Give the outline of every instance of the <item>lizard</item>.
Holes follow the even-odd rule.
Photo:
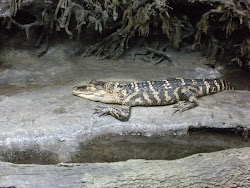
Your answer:
[[[122,108],[97,106],[95,109],[95,113],[99,114],[100,116],[109,115],[113,116],[121,121],[128,121],[130,115],[131,107],[136,106],[151,106],[168,105],[175,104],[174,107],[178,109],[175,112],[179,111],[182,112],[194,108],[198,105],[198,97],[199,97],[219,92],[225,90],[234,90],[231,84],[225,80],[221,79],[197,79],[175,78],[168,78],[170,79],[155,81],[134,82],[126,84],[115,82],[106,82],[102,81],[92,80],[89,84],[80,86],[75,86],[72,90],[74,95],[80,97],[94,101],[105,103],[121,104]]]

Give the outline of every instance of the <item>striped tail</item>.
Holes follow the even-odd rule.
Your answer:
[[[197,79],[196,81],[200,82],[201,88],[202,86],[202,91],[204,95],[207,95],[219,92],[225,90],[235,90],[233,86],[227,81],[222,79],[201,79],[198,81]]]
[[[230,82],[227,81],[222,79],[221,82],[225,84],[224,85],[225,89],[223,90],[235,90],[235,89]]]
[[[231,83],[228,82],[228,81],[221,79],[215,79],[211,82],[213,82],[215,87],[217,88],[217,92],[221,90],[221,91],[226,90],[235,90]]]

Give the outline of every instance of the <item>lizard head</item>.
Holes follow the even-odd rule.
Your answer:
[[[107,92],[106,91],[106,82],[93,80],[87,85],[79,86],[72,87],[74,88],[72,90],[74,95],[87,99],[95,101],[101,101]]]

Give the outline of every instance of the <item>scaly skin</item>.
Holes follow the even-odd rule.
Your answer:
[[[176,111],[180,111],[182,112],[188,110],[197,106],[198,102],[197,97],[199,97],[219,92],[225,90],[230,90],[235,89],[227,81],[220,79],[195,79],[173,78],[169,78],[171,79],[156,81],[147,81],[139,83],[135,82],[127,84],[121,84],[117,82],[107,82],[92,80],[88,85],[84,86],[75,86],[73,89],[73,94],[80,97],[95,101],[98,101],[104,103],[108,103],[121,104],[123,108],[119,109],[114,107],[102,107],[98,106],[95,113],[99,114],[100,116],[105,115],[111,115],[116,118],[122,121],[128,121],[130,114],[130,110],[132,106],[147,106],[168,105],[178,103],[175,107],[178,107]]]

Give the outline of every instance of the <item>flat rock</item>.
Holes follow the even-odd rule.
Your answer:
[[[77,151],[79,144],[83,144],[94,138],[105,135],[114,134],[143,133],[144,136],[159,135],[166,135],[170,134],[179,135],[187,134],[190,127],[195,128],[208,128],[229,129],[241,127],[249,129],[250,115],[250,108],[249,107],[250,95],[248,91],[224,91],[220,93],[204,97],[199,101],[200,105],[194,109],[181,113],[174,113],[172,106],[154,107],[133,107],[131,116],[128,122],[122,122],[110,116],[104,117],[99,117],[93,114],[95,106],[100,104],[76,97],[71,94],[71,85],[67,86],[56,86],[43,88],[43,89],[30,92],[26,92],[11,96],[0,96],[0,104],[1,108],[0,121],[0,153],[10,151],[21,151],[38,149],[42,151],[52,152],[57,155],[60,161],[68,161],[71,154]]]
[[[178,59],[180,64],[188,60],[189,64],[188,68],[163,65],[155,66],[140,61],[132,62],[128,59],[116,61],[103,60],[98,62],[92,57],[83,59],[69,55],[66,49],[69,45],[61,45],[51,48],[47,55],[39,59],[35,57],[28,51],[17,51],[13,49],[6,49],[1,52],[2,67],[0,77],[0,159],[10,161],[18,161],[20,156],[25,155],[39,157],[43,156],[42,161],[63,162],[72,161],[77,152],[85,152],[90,142],[100,137],[111,135],[139,135],[147,138],[156,135],[160,136],[171,135],[187,135],[190,128],[238,129],[245,128],[245,134],[250,127],[250,91],[224,91],[213,95],[202,97],[199,101],[199,106],[183,113],[174,113],[172,106],[150,107],[133,107],[130,118],[128,122],[122,122],[110,116],[102,117],[93,114],[96,105],[107,105],[83,99],[72,95],[72,86],[88,83],[91,79],[126,82],[148,80],[157,80],[180,76],[196,78],[208,78],[221,76],[217,70],[207,68],[202,65],[189,63],[196,62],[199,55],[195,54],[187,54],[182,52],[178,55],[173,52],[174,59]],[[227,146],[219,147],[222,149],[246,146],[247,143],[240,144],[236,141],[231,147],[229,141]],[[167,142],[182,140],[190,140],[190,137],[169,137]],[[176,150],[174,155],[181,152]],[[207,143],[213,143],[209,139]],[[194,145],[196,140],[192,139]],[[186,147],[191,143],[187,142]]]
[[[242,148],[240,149],[231,149],[212,153],[196,154],[192,156],[181,159],[169,161],[163,160],[129,160],[124,162],[108,163],[87,163],[83,164],[63,163],[55,165],[14,164],[5,162],[0,162],[0,187],[10,187],[27,188],[32,187],[43,188],[52,187],[50,188],[65,187],[250,187],[249,175],[250,171],[250,148]]]

